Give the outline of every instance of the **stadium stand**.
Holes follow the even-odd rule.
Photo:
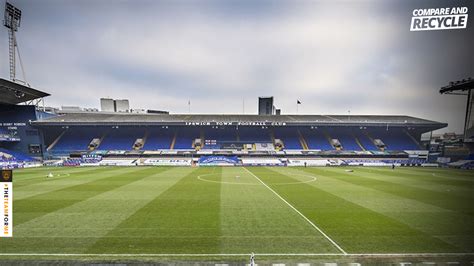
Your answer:
[[[213,127],[204,129],[203,128],[205,140],[204,145],[204,149],[218,149],[220,148],[222,143],[228,143],[237,142],[238,140],[238,134],[236,129],[235,128],[225,127]]]
[[[406,160],[413,155],[408,151],[419,151],[423,149],[417,142],[422,133],[441,128],[447,124],[405,116],[328,116],[289,115],[269,116],[245,115],[178,115],[87,113],[65,113],[58,116],[41,119],[31,122],[32,126],[38,129],[45,137],[45,145],[51,147],[47,156],[52,157],[59,154],[96,154],[106,157],[105,160],[128,157],[152,159],[172,157],[183,158],[193,155],[198,159],[203,156],[236,156],[247,159],[272,157],[280,160],[287,159],[292,163],[291,159],[298,156],[310,159],[315,156],[330,161],[321,163],[328,165],[337,165],[341,162],[333,158],[397,158]],[[190,161],[180,162],[176,160],[150,161],[157,164],[183,164],[190,165]],[[125,165],[143,164],[139,161],[126,161]],[[218,163],[236,164],[227,160]],[[380,143],[386,145],[386,149],[379,148]],[[306,161],[312,165],[322,162]]]
[[[33,158],[21,152],[9,150],[2,148],[0,148],[0,169],[11,169],[28,167],[35,166],[40,166],[41,164],[40,162]]]
[[[244,144],[256,144],[261,143],[272,144],[271,130],[258,128],[241,128],[237,129],[229,127],[223,128],[172,128],[164,129],[160,128],[140,129],[135,129],[128,127],[109,129],[107,134],[104,129],[78,128],[68,129],[57,138],[56,143],[50,145],[50,150],[54,152],[65,151],[88,151],[91,143],[101,139],[96,150],[131,150],[135,149],[150,150],[165,150],[169,149],[190,150],[194,148],[193,143],[196,139],[200,139],[201,133],[205,138],[204,149],[220,149],[226,144],[233,143],[242,148]],[[275,139],[281,139],[285,150],[318,150],[327,151],[336,150],[330,143],[336,140],[340,143],[342,150],[353,151],[374,151],[379,150],[371,140],[376,139],[382,139],[389,150],[420,150],[419,145],[405,132],[401,130],[393,130],[386,132],[375,130],[367,134],[363,132],[356,132],[345,129],[296,129],[287,127],[274,129]],[[137,141],[144,143],[143,147],[134,147]]]
[[[174,131],[167,128],[157,128],[155,129],[151,129],[147,130],[147,135],[143,149],[146,150],[170,149],[171,145],[174,135]]]
[[[419,146],[407,133],[400,129],[389,129],[387,130],[380,130],[376,131],[371,135],[375,138],[381,139],[385,143],[387,150],[419,150],[420,148]]]
[[[71,129],[66,129],[65,132],[60,135],[54,145],[50,146],[50,150],[54,152],[69,151],[83,151],[87,150],[89,145],[93,138],[100,137],[99,134],[87,128],[75,128]]]
[[[173,149],[193,149],[194,147],[194,143],[193,143],[195,139],[200,137],[200,130],[199,130],[195,128],[188,128],[190,129],[184,128],[179,128],[176,132],[176,138]]]
[[[8,150],[3,148],[0,148],[0,159],[3,160],[13,161],[20,162],[29,162],[36,161],[35,159],[27,155],[20,152]]]
[[[335,149],[333,148],[325,134],[321,130],[315,129],[305,129],[307,130],[302,130],[302,133],[308,145],[308,148],[314,150],[331,150]]]
[[[347,150],[359,151],[362,150],[362,149],[357,142],[352,132],[346,129],[335,129],[333,128],[329,130],[329,134],[333,139],[337,139],[340,143],[342,147],[342,149]]]
[[[138,138],[142,138],[145,134],[144,129],[133,129],[129,128],[125,130],[120,130],[120,128],[115,128],[107,132],[101,143],[97,149],[100,150],[131,150],[135,142]]]
[[[360,130],[355,130],[354,133],[354,137],[357,139],[364,149],[365,150],[374,151],[379,150],[379,149],[370,138],[367,134],[367,132]]]
[[[474,158],[466,158],[470,150],[454,147],[456,143],[448,143],[434,150],[443,154],[432,155],[427,149],[433,147],[425,142],[421,143],[421,134],[448,126],[447,124],[408,116],[286,115],[207,115],[189,114],[181,115],[159,114],[57,111],[53,114],[44,112],[32,105],[16,105],[19,99],[7,95],[8,99],[0,105],[0,163],[9,167],[23,167],[22,163],[39,159],[62,162],[66,165],[209,165],[297,165],[301,166],[332,165],[425,165],[427,161],[438,162],[445,167],[472,168]],[[39,97],[31,94],[20,102]],[[28,88],[17,88],[24,90],[26,96],[32,90]],[[83,155],[101,156],[99,158],[88,158]],[[10,89],[3,92],[9,95]],[[48,96],[45,92],[39,96]],[[8,86],[19,86],[7,83]],[[11,151],[22,151],[15,154]]]
[[[285,150],[289,150],[293,149],[295,150],[299,150],[303,149],[303,147],[300,140],[300,136],[298,134],[296,129],[292,128],[279,128],[274,130],[275,138],[281,139],[283,141],[284,147]]]
[[[270,143],[272,142],[271,135],[270,131],[266,128],[251,128],[241,127],[236,131],[238,132],[239,140],[239,141],[243,142],[254,143],[262,142],[260,143]]]

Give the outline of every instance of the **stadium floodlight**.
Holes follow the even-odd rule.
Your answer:
[[[10,79],[14,82],[16,75],[16,52],[18,49],[17,43],[15,35],[15,32],[17,32],[21,22],[21,10],[9,3],[7,1],[5,5],[4,20],[4,26],[8,28],[9,42],[9,47]],[[23,78],[25,78],[24,70],[23,72]],[[22,65],[21,58],[20,59],[20,64]],[[21,65],[22,69],[23,71],[23,67]]]
[[[464,131],[464,139],[469,138],[468,134],[468,130],[470,130],[473,126],[471,119],[473,116],[474,109],[473,108],[474,98],[474,94],[471,93],[474,88],[474,80],[470,76],[469,78],[456,81],[449,82],[449,85],[440,88],[440,94],[460,95],[467,96],[467,100],[465,116]]]
[[[20,27],[21,17],[21,10],[15,7],[11,4],[7,2],[6,3],[5,7],[4,22],[4,26],[15,31]]]
[[[474,79],[470,78],[449,82],[449,85],[442,87],[441,86],[440,93],[443,94],[466,95],[468,94],[470,90],[474,89]]]

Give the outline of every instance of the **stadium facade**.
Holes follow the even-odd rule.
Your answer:
[[[0,156],[2,167],[22,167],[30,165],[50,164],[73,165],[222,165],[271,165],[286,166],[301,165],[308,166],[331,165],[422,165],[439,162],[439,153],[430,152],[430,143],[421,143],[422,134],[446,127],[448,124],[409,116],[365,115],[282,115],[276,112],[254,115],[215,115],[155,113],[65,111],[47,112],[38,105],[48,94],[17,83],[1,79],[0,93],[4,96],[0,102]]]
[[[143,114],[90,113],[65,113],[54,117],[32,121],[31,125],[44,134],[45,155],[68,154],[73,152],[108,151],[180,151],[197,152],[207,150],[219,153],[221,151],[286,151],[304,151],[327,152],[334,154],[371,151],[376,152],[426,150],[419,142],[421,134],[445,127],[447,124],[406,116],[344,116],[300,115],[167,115]]]
[[[322,165],[347,163],[416,164],[427,163],[429,154],[428,147],[420,142],[421,135],[447,126],[447,124],[409,116],[345,115],[209,115],[189,114],[185,115],[163,114],[144,114],[109,112],[60,112],[54,115],[42,111],[33,105],[18,105],[17,97],[12,97],[10,101],[5,102],[0,106],[1,130],[0,146],[5,157],[38,159],[42,161],[57,160],[61,159],[63,163],[75,165],[90,164],[140,165],[144,164],[165,165],[204,165],[208,164],[231,165],[239,164],[262,165]],[[25,87],[16,90],[4,89],[7,94],[17,94],[29,89]]]

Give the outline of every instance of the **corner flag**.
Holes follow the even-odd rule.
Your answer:
[[[301,101],[299,100],[297,100],[297,104],[301,104]]]

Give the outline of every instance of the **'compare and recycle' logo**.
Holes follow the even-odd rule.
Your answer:
[[[468,15],[468,7],[455,7],[447,8],[440,8],[418,9],[413,9],[413,16],[411,22],[410,31],[416,31],[439,30],[458,29],[462,29],[467,27]]]

